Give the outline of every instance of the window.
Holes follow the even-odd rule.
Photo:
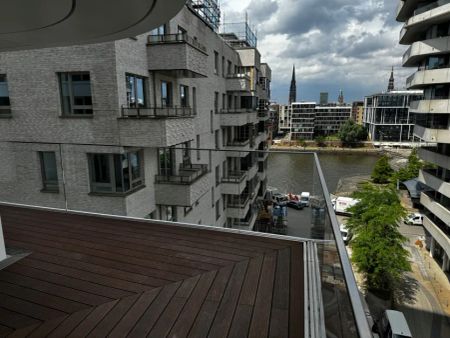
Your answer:
[[[90,78],[90,74],[87,72],[78,72],[76,73],[59,73],[59,77],[61,93],[62,111],[64,115],[92,115],[93,112],[92,107],[92,99]]]
[[[176,206],[165,206],[161,205],[160,208],[160,212],[161,220],[166,221],[175,222],[177,221],[176,212],[177,209]]]
[[[150,30],[150,35],[165,35],[166,33],[166,24],[161,25],[160,27],[156,28],[151,31]]]
[[[216,206],[215,205],[214,200],[215,202],[215,191],[213,186],[211,190],[211,195],[212,207]]]
[[[193,109],[193,113],[196,114],[197,112],[197,92],[196,87],[193,87],[192,90],[192,97],[193,103],[192,101],[193,107],[192,107]]]
[[[89,154],[89,161],[91,184],[91,188],[92,192],[101,193],[125,193],[131,191],[144,185],[143,172],[142,155],[141,151],[137,151],[124,154]]]
[[[226,100],[227,102],[226,94],[222,94],[222,109],[225,110],[226,108]]]
[[[161,103],[162,107],[171,107],[172,105],[172,83],[164,81],[161,81]]]
[[[160,148],[159,151],[159,171],[160,175],[168,177],[173,175],[174,166],[175,158],[174,150],[169,148]]]
[[[219,105],[219,94],[220,93],[216,92],[214,94],[214,109],[215,113],[218,113]]]
[[[196,140],[197,156],[197,160],[201,160],[200,142],[200,135],[198,135],[196,136]]]
[[[232,64],[230,60],[228,60],[227,65],[227,73],[228,75],[232,75]]]
[[[214,51],[214,72],[217,76],[218,75],[219,69],[219,56],[218,52]]]
[[[218,165],[217,167],[216,165],[215,171],[216,187],[219,185],[220,185],[220,165]]]
[[[7,79],[6,75],[2,74],[0,74],[0,116],[3,114],[9,114],[11,113],[10,106],[9,92],[8,88]]]
[[[219,199],[216,203],[215,210],[216,208],[216,221],[220,218],[221,214],[220,216],[220,201]]]
[[[180,26],[178,26],[178,34],[183,36],[183,39],[184,37],[187,33],[187,30]]]
[[[221,131],[217,130],[215,132],[215,147],[216,149],[220,149],[220,132]]]
[[[43,185],[43,191],[57,192],[59,191],[56,160],[55,152],[39,152],[40,163],[41,165],[41,170]]]
[[[222,65],[221,63],[222,69],[222,76],[224,77],[226,76],[225,71],[225,57],[222,57]]]
[[[180,85],[180,106],[183,107],[189,107],[189,87],[182,85]]]
[[[126,81],[127,101],[128,107],[133,108],[137,108],[146,107],[146,98],[145,94],[146,86],[145,84],[146,82],[144,77],[140,77],[135,75],[127,74],[126,77]]]

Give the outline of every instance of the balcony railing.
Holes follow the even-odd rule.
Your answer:
[[[251,109],[245,108],[229,108],[227,109],[220,109],[220,114],[245,114],[251,112]]]
[[[233,74],[228,74],[225,76],[229,79],[245,79],[250,80],[250,76],[248,74],[242,73],[231,73]]]
[[[169,106],[165,107],[159,106],[153,107],[140,107],[138,108],[122,107],[122,117],[125,118],[174,118],[191,117],[195,115],[193,109],[187,106]]]
[[[227,206],[231,208],[245,208],[249,202],[251,197],[251,195],[249,194],[242,194],[240,195],[229,195],[227,203],[228,203]]]
[[[227,176],[222,178],[222,182],[225,183],[239,183],[243,181],[247,175],[247,172],[245,171],[231,171],[227,173]]]
[[[152,45],[153,44],[176,43],[187,43],[193,46],[193,47],[197,48],[206,53],[207,51],[206,47],[200,43],[195,39],[191,37],[185,33],[181,33],[177,34],[154,35],[148,35],[148,44]]]
[[[191,184],[204,175],[208,173],[208,166],[203,164],[182,164],[180,167],[180,175],[156,175],[156,183],[180,184],[187,185]]]
[[[250,144],[251,139],[236,139],[227,142],[227,146],[231,146],[244,147]]]

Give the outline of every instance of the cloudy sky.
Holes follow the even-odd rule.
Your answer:
[[[406,78],[414,70],[401,68],[401,56],[408,47],[397,44],[401,25],[394,20],[398,0],[221,0],[222,13],[226,22],[244,21],[246,11],[252,24],[258,29],[258,45],[264,61],[269,63],[273,72],[272,99],[281,103],[287,103],[289,85],[292,72],[292,64],[296,65],[298,100],[319,101],[319,92],[324,91],[329,92],[330,100],[335,101],[340,88],[344,91],[345,101],[361,100],[365,95],[386,90],[391,67],[394,66],[396,85],[399,89],[404,88]]]

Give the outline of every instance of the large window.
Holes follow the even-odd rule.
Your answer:
[[[146,87],[146,83],[145,78],[130,74],[126,74],[126,79],[127,101],[128,107],[133,108],[139,108],[146,107],[146,97],[145,93]]]
[[[159,151],[159,171],[160,175],[168,177],[173,175],[174,171],[175,156],[174,149],[170,148],[160,148]]]
[[[55,192],[59,191],[57,171],[56,159],[55,152],[39,152],[39,155],[41,167],[41,171],[43,186],[43,191]]]
[[[217,74],[219,73],[219,56],[218,52],[214,51],[214,73]]]
[[[180,106],[183,107],[189,107],[189,87],[182,85],[180,85]]]
[[[176,222],[177,220],[177,214],[176,216],[177,207],[175,206],[167,206],[161,205],[160,208],[160,212],[161,220],[165,221]]]
[[[166,33],[166,24],[161,25],[160,27],[156,28],[151,31],[150,30],[150,35],[165,35]]]
[[[91,188],[92,192],[103,193],[125,193],[140,187],[144,185],[143,171],[142,154],[141,150],[124,154],[89,154],[89,160],[91,183]]]
[[[161,101],[162,107],[171,107],[172,105],[172,83],[164,81],[161,81]]]
[[[7,79],[6,75],[2,74],[0,74],[0,115],[5,114],[10,114],[10,103]]]
[[[66,115],[90,115],[93,113],[92,106],[92,99],[90,78],[90,74],[87,72],[78,72],[76,73],[59,73],[59,77],[62,103],[62,112]]]

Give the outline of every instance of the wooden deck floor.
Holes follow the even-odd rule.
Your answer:
[[[0,271],[0,337],[105,337],[258,337],[303,337],[304,311],[303,247],[301,243],[199,229],[194,229],[135,221],[0,206],[0,213],[7,247],[24,249],[32,254]]]

